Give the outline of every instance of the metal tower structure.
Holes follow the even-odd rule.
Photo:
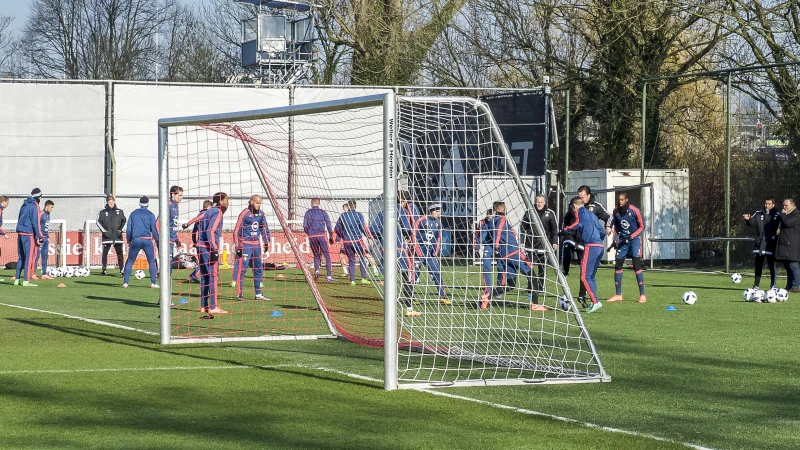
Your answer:
[[[258,6],[257,16],[242,20],[241,25],[241,65],[245,71],[247,78],[258,84],[294,84],[306,82],[317,57],[314,48],[314,44],[317,38],[313,9],[311,5],[295,1],[277,0],[233,0],[237,3],[244,3]]]

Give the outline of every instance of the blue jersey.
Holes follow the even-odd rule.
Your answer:
[[[142,238],[159,240],[159,234],[156,225],[156,219],[154,214],[148,210],[146,206],[141,206],[139,209],[132,212],[129,217],[126,226],[126,235],[129,245],[133,239]]]
[[[492,217],[482,219],[478,224],[475,234],[475,250],[478,251],[480,246],[485,245],[491,245],[493,241],[492,240],[494,235],[493,230],[493,224]]]
[[[317,206],[311,206],[313,207],[305,212],[303,223],[303,227],[305,232],[309,238],[314,237],[326,237],[326,232],[332,236],[332,225],[328,213]]]
[[[614,209],[612,217],[612,224],[615,232],[619,235],[627,237],[631,239],[636,238],[643,232],[645,227],[640,210],[636,207],[629,204],[627,210],[622,213],[618,207]]]
[[[39,238],[41,235],[40,227],[38,203],[33,197],[29,197],[24,202],[20,210],[18,222],[16,228],[16,232],[26,235],[30,235]]]
[[[259,237],[263,238],[264,245],[270,243],[270,233],[268,228],[265,214],[261,210],[254,212],[249,208],[245,208],[239,216],[234,231],[234,243],[236,248],[241,248],[243,244],[251,244],[259,242]]]
[[[488,225],[491,229],[493,234],[492,239],[494,249],[498,252],[501,257],[509,256],[519,251],[520,247],[515,233],[505,215],[498,214],[490,219]]]
[[[170,242],[177,242],[178,238],[177,231],[178,233],[178,220],[179,210],[178,203],[171,199],[170,198],[169,205],[169,211],[170,229],[169,234],[170,238]]]
[[[581,207],[574,216],[575,220],[572,224],[566,227],[565,230],[575,230],[579,232],[583,240],[584,244],[602,244],[604,236],[604,229],[596,215],[585,207]]]
[[[6,232],[2,226],[3,222],[3,212],[4,208],[0,205],[0,236],[2,236],[6,234]]]
[[[220,242],[223,222],[223,214],[219,206],[215,206],[207,210],[199,222],[197,247],[207,249],[210,251],[219,251]]]
[[[350,210],[345,212],[339,217],[334,230],[338,236],[337,241],[340,238],[347,242],[358,242],[365,235],[371,238],[372,236],[364,221],[363,215],[359,212],[354,210]]]
[[[41,238],[46,241],[49,239],[49,225],[51,217],[49,213],[45,210],[41,211],[39,222],[40,221]]]
[[[417,219],[414,229],[414,241],[416,245],[416,252],[418,256],[435,257],[439,256],[441,250],[442,232],[442,224],[440,220],[429,216],[424,216]]]

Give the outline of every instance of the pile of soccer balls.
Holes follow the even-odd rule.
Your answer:
[[[47,271],[48,275],[53,278],[62,277],[87,277],[91,274],[91,270],[87,267],[50,267]]]
[[[770,303],[783,302],[787,301],[789,295],[787,290],[783,289],[771,289],[767,291],[755,288],[750,289],[746,289],[743,294],[744,299],[748,302],[765,303]]]

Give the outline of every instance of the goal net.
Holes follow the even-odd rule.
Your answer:
[[[199,222],[201,239],[205,229],[220,227],[219,242],[211,243],[222,255],[216,271],[209,259],[199,258],[208,275],[195,284],[189,268],[173,265],[171,283],[162,269],[162,343],[216,342],[230,340],[336,338],[385,349],[386,388],[608,380],[533,206],[487,107],[475,99],[398,97],[388,94],[246,112],[160,120],[160,154],[161,230],[170,227],[166,217],[171,185],[181,186],[187,196],[210,199],[222,191],[230,197],[228,208],[206,213]],[[202,208],[180,205],[179,224],[188,223]],[[162,239],[160,265],[168,264],[166,239]],[[178,259],[190,260],[199,250],[188,247]],[[200,310],[206,301],[220,309],[216,313]],[[192,243],[189,232],[178,232],[181,243]],[[475,267],[470,263],[477,253],[485,263]],[[476,195],[476,181],[480,181],[482,195]]]

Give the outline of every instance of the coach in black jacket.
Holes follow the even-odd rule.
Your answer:
[[[537,237],[532,221],[533,218],[529,212],[522,221],[520,230],[522,245],[526,253],[530,258],[535,270],[530,271],[533,278],[531,300],[534,305],[538,305],[538,292],[542,292],[546,265],[546,247],[542,240]],[[555,251],[558,245],[558,222],[554,211],[547,207],[547,201],[545,195],[538,195],[535,199],[535,204],[536,212],[543,226],[545,238]]]
[[[127,220],[122,210],[116,207],[114,196],[108,195],[106,207],[99,212],[97,224],[102,233],[102,240],[103,250],[101,263],[102,265],[102,274],[106,275],[107,260],[110,249],[113,245],[118,261],[118,265],[121,274],[124,267],[123,252],[123,238],[122,234],[126,224]]]
[[[754,288],[759,288],[764,261],[766,260],[770,273],[770,288],[774,288],[776,284],[777,271],[775,261],[775,253],[777,241],[776,234],[780,220],[780,213],[775,206],[775,200],[772,198],[766,198],[763,210],[759,210],[751,214],[744,214],[743,217],[747,225],[755,228],[757,235],[755,239],[755,247],[753,251],[755,255],[755,275]]]
[[[776,251],[776,260],[782,261],[787,272],[787,283],[786,290],[793,292],[800,292],[800,214],[793,199],[790,198],[783,201],[783,209],[780,215],[780,223],[778,231],[778,243]]]

